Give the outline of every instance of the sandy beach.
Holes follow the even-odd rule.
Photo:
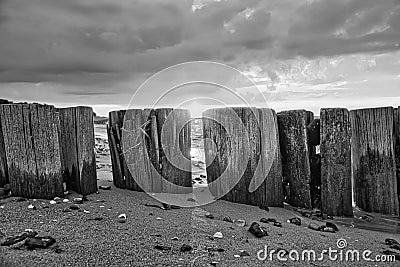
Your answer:
[[[354,218],[333,218],[333,220],[317,220],[303,216],[292,207],[277,208],[271,207],[266,211],[258,207],[232,203],[220,200],[208,205],[194,208],[163,209],[161,204],[145,193],[119,189],[113,186],[109,152],[105,133],[105,126],[96,126],[97,173],[99,186],[111,186],[111,190],[99,190],[99,194],[92,194],[79,206],[79,210],[70,210],[74,197],[80,196],[72,192],[65,197],[69,203],[50,204],[48,200],[32,199],[23,201],[18,198],[8,198],[0,200],[0,239],[17,235],[27,229],[37,230],[39,236],[50,236],[56,239],[57,249],[47,249],[27,250],[22,246],[0,247],[0,266],[344,266],[397,266],[398,263],[384,263],[360,261],[346,262],[339,260],[330,260],[326,255],[322,261],[279,261],[276,256],[262,260],[257,257],[265,254],[265,250],[303,251],[312,249],[319,255],[323,250],[336,249],[338,240],[343,239],[348,244],[343,249],[344,254],[347,250],[372,251],[371,258],[381,254],[386,250],[396,251],[385,244],[385,239],[389,238],[400,241],[399,228],[399,218],[369,214],[371,221],[359,218],[367,214],[357,210]],[[192,161],[194,178],[205,174],[204,163],[200,149],[193,145]],[[334,233],[316,231],[308,228],[309,223],[323,225],[327,222],[333,222],[340,230]],[[251,222],[257,222],[264,227],[269,235],[258,239],[248,231]],[[269,223],[260,223],[261,218],[274,219],[282,224],[282,228]],[[234,221],[240,219],[246,221],[246,227],[225,220],[228,215]],[[204,188],[204,178],[194,180],[194,188]],[[286,222],[293,217],[301,218],[301,226]],[[194,142],[200,146],[201,139],[195,131],[192,135]],[[125,223],[118,223],[119,214],[126,214],[127,219]],[[193,250],[185,252],[180,251],[183,245],[189,245]],[[222,233],[222,238],[212,237],[218,232]],[[31,204],[35,206],[36,210],[27,208]]]

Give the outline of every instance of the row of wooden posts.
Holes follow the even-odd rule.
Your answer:
[[[28,198],[36,198],[51,199],[55,197],[63,197],[66,190],[73,190],[83,195],[87,195],[97,191],[97,184],[93,114],[92,108],[88,107],[54,108],[55,106],[35,104],[9,104],[0,106],[0,187],[10,183],[12,195]]]
[[[315,120],[312,112],[304,110],[283,111],[277,114],[272,109],[240,108],[225,108],[206,110],[203,115],[203,130],[205,141],[205,150],[207,170],[207,179],[211,193],[216,196],[226,193],[222,198],[229,201],[253,205],[282,206],[285,199],[291,205],[308,208],[319,207],[328,214],[338,216],[353,216],[353,192],[355,203],[365,211],[399,215],[400,123],[399,109],[386,107],[350,111],[342,108],[321,109],[320,118]],[[191,144],[190,131],[190,113],[186,110],[158,109],[133,109],[110,112],[108,130],[114,182],[116,187],[139,191],[174,193],[171,188],[175,185],[191,190],[190,153]],[[234,122],[232,110],[240,119],[242,126]],[[164,124],[169,114],[173,114],[172,124]],[[222,174],[239,182],[232,184],[231,179],[219,179]],[[256,185],[257,190],[251,192],[247,189]],[[249,154],[247,159],[242,152],[245,148]],[[184,157],[178,157],[179,151]],[[316,154],[319,146],[320,153]],[[243,128],[247,134],[243,135]],[[168,129],[162,129],[165,125]]]

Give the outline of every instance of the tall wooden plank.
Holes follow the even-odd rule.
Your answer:
[[[126,166],[122,149],[121,145],[122,131],[124,118],[126,110],[120,110],[118,111],[111,111],[109,114],[109,142],[111,158],[112,162],[113,182],[116,187],[121,188],[126,188],[125,174]]]
[[[321,144],[320,148],[321,154],[321,189],[322,211],[329,215],[338,216],[353,216],[352,201],[351,165],[351,130],[350,126],[349,113],[347,109],[337,108],[331,108],[329,109],[321,109]]]
[[[79,182],[79,193],[83,195],[88,195],[97,191],[97,175],[96,168],[95,145],[94,125],[93,118],[93,112],[92,108],[80,106],[75,108],[76,110],[76,135],[77,157],[78,162]]]
[[[67,188],[78,192],[80,184],[79,171],[77,155],[77,139],[76,118],[76,108],[61,108],[58,109],[60,124],[60,132],[59,130],[61,153],[61,160],[64,178],[67,185]]]
[[[126,111],[125,115],[124,126],[122,134],[122,146],[127,168],[124,172],[128,172],[131,174],[126,176],[126,188],[130,190],[151,192],[151,186],[149,186],[150,177],[147,172],[144,159],[145,155],[145,147],[146,147],[144,135],[142,109],[132,109]]]
[[[0,187],[3,187],[4,185],[9,183],[8,173],[6,157],[6,153],[5,149],[3,133],[1,125],[1,121],[2,119],[0,115]]]
[[[395,159],[396,165],[397,183],[397,190],[399,202],[399,206],[400,204],[400,107],[399,107],[394,110],[395,129],[394,127],[395,135]]]
[[[13,196],[20,196],[28,198],[41,198],[50,199],[56,196],[63,197],[62,171],[59,146],[58,131],[59,124],[58,115],[54,107],[45,105],[29,104],[19,104],[17,105],[6,105],[0,106],[0,112],[2,119],[1,123],[4,139],[10,183]]]
[[[203,132],[205,140],[205,154],[207,169],[207,177],[211,193],[228,201],[253,205],[283,206],[282,187],[282,174],[276,115],[273,110],[266,109],[244,108],[230,108],[209,109],[203,113]]]
[[[309,157],[313,154],[310,150],[310,145],[308,141],[307,126],[312,118],[312,113],[305,110],[292,110],[278,113],[279,136],[282,159],[282,165],[284,181],[289,183],[290,192],[288,198],[289,204],[300,207],[311,208],[310,183],[310,164]]]
[[[355,202],[360,208],[368,212],[376,212],[384,214],[399,214],[399,207],[397,187],[396,169],[394,151],[394,112],[392,107],[354,110],[350,111],[350,116],[352,132],[352,150]]]
[[[190,120],[190,113],[188,110],[165,108],[156,109],[158,137],[159,137],[160,159],[160,170],[163,178],[170,183],[163,183],[163,191],[170,193],[188,193],[192,191],[191,169],[190,156],[191,143],[190,140],[190,123],[186,124],[184,123]],[[181,130],[188,126],[187,135]],[[181,186],[177,190],[174,185]]]

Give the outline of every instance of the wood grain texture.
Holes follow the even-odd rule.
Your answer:
[[[116,187],[124,189],[126,186],[125,170],[126,170],[124,157],[121,145],[122,131],[124,118],[126,110],[120,110],[118,111],[111,111],[109,114],[109,118],[108,135],[112,165],[113,178],[113,182]]]
[[[160,108],[155,110],[157,122],[157,132],[159,144],[159,155],[160,169],[163,179],[171,183],[163,183],[163,192],[174,193],[188,193],[192,192],[191,161],[190,155],[191,143],[191,139],[190,134],[191,130],[190,117],[190,111],[181,109]],[[175,188],[173,184],[182,187],[179,189]]]
[[[6,156],[6,152],[4,143],[4,139],[1,125],[1,121],[2,119],[0,115],[0,187],[3,187],[4,185],[9,183],[8,172]]]
[[[321,154],[321,189],[322,211],[333,216],[353,216],[352,199],[351,166],[351,130],[348,109],[332,108],[330,109],[321,109],[320,117],[321,127],[321,144],[320,148]]]
[[[350,116],[352,132],[352,149],[354,185],[355,203],[362,209],[368,212],[376,212],[384,214],[399,214],[399,208],[395,159],[394,152],[394,111],[392,107],[354,110],[350,112]]]
[[[88,195],[97,191],[97,175],[96,168],[95,145],[94,125],[93,118],[93,112],[92,108],[88,107],[75,107],[76,113],[76,134],[77,152],[78,168],[80,183],[78,192],[83,195]]]
[[[206,110],[203,114],[203,132],[205,140],[205,154],[207,169],[207,177],[211,193],[215,196],[221,196],[228,201],[253,205],[282,206],[283,202],[282,189],[282,178],[278,136],[276,115],[274,110],[249,108],[222,108]],[[250,192],[249,188],[257,190]],[[236,120],[231,116],[237,116]],[[221,178],[223,173],[225,178]],[[242,131],[246,131],[247,135]]]
[[[395,134],[395,159],[396,164],[397,184],[397,190],[399,202],[400,205],[400,107],[399,107],[395,109],[394,110],[394,114],[395,126],[394,130]]]
[[[307,126],[311,121],[314,115],[310,112],[305,110],[293,110],[289,111],[284,111],[277,114],[278,118],[279,136],[282,159],[283,178],[285,182],[289,183],[290,192],[288,198],[288,203],[298,207],[311,208],[310,181],[311,174],[310,171],[310,157],[315,153],[315,149],[309,144],[309,138],[307,132]]]
[[[51,199],[56,196],[63,197],[63,184],[61,160],[59,145],[59,138],[58,134],[59,120],[58,114],[53,106],[33,104],[19,104],[17,105],[4,105],[0,106],[1,127],[3,132],[10,183],[13,196],[19,196],[29,198],[36,198]]]

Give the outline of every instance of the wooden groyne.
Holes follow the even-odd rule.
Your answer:
[[[190,114],[188,110],[183,110],[166,108],[154,109],[135,109],[116,111],[110,112],[109,116],[110,120],[108,128],[108,132],[114,179],[114,186],[121,188],[126,188],[132,190],[159,193],[176,193],[191,192],[192,187],[190,153],[191,146],[190,129]]]
[[[66,189],[71,189],[83,194],[89,194],[97,191],[96,170],[94,148],[93,112],[91,108],[80,107],[76,108],[76,115],[72,117],[60,115],[58,110],[54,106],[34,104],[9,104],[0,106],[1,139],[0,144],[3,148],[0,154],[1,165],[7,168],[0,168],[0,173],[2,178],[1,183],[10,183],[12,195],[30,198],[39,198],[50,199],[64,196],[64,182],[68,185]],[[68,171],[80,174],[78,175],[64,175]],[[69,127],[75,124],[75,128]]]

